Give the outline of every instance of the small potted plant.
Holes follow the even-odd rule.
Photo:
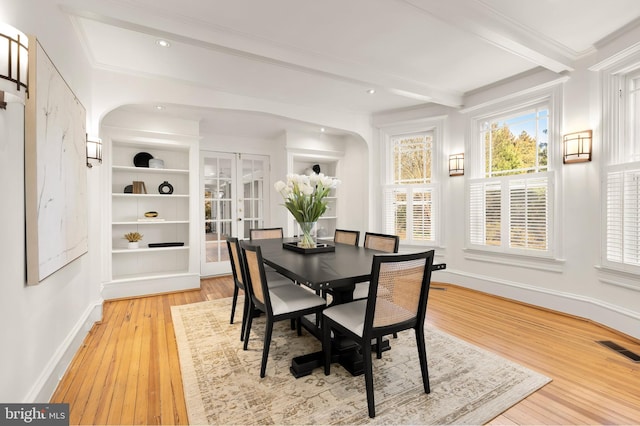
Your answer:
[[[137,232],[129,232],[124,235],[124,238],[127,239],[128,243],[128,248],[130,249],[134,249],[139,248],[139,243],[142,239],[143,235]]]

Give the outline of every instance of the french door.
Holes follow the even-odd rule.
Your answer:
[[[232,236],[240,239],[249,238],[249,229],[253,228],[264,227],[268,192],[264,189],[269,186],[268,177],[269,164],[267,156],[202,151],[200,168],[203,191],[202,210],[201,276],[219,275],[230,272],[230,266],[226,238]]]

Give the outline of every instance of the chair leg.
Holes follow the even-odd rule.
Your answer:
[[[363,354],[364,371],[366,392],[367,396],[368,411],[370,419],[375,417],[375,403],[374,399],[373,378],[371,352],[371,348],[370,339],[365,339],[362,346]]]
[[[243,349],[246,350],[248,349],[248,343],[250,336],[250,331],[254,314],[254,309],[250,308],[249,307],[247,322],[246,328],[244,336],[244,342]]]
[[[291,330],[295,330],[296,328],[296,320],[297,319],[293,318],[290,320],[290,324]]]
[[[416,333],[417,345],[422,376],[425,393],[430,393],[430,389],[427,359],[425,343],[424,334],[424,330],[420,327],[416,329]]]
[[[331,361],[331,331],[330,327],[326,318],[323,321],[322,327],[323,333],[322,348],[324,356],[324,371],[325,375],[330,375]]]
[[[249,314],[250,307],[251,303],[247,293],[245,292],[244,303],[243,316],[243,320],[241,330],[241,334],[240,338],[242,342],[243,341],[246,328],[246,324]]]
[[[300,336],[302,335],[302,319],[303,318],[299,317],[296,319],[297,331],[297,335]]]
[[[260,375],[261,378],[265,378],[267,360],[268,358],[269,351],[272,334],[273,322],[270,318],[267,318],[265,332],[263,352],[261,368]]]
[[[234,290],[232,302],[232,306],[230,320],[230,324],[233,324],[234,320],[235,311],[237,302],[238,292],[239,291],[237,286],[234,286]]]

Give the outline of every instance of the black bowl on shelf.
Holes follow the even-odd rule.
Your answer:
[[[133,157],[133,162],[136,167],[149,167],[149,160],[154,158],[153,157],[152,155],[146,152],[141,152],[137,154]]]

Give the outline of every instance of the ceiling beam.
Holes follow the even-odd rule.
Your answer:
[[[401,0],[423,12],[430,15],[462,31],[472,34],[488,43],[512,54],[527,60],[537,65],[558,73],[566,71],[573,71],[571,64],[576,55],[573,51],[521,24],[506,17],[479,0],[462,0],[453,2],[438,0]]]

